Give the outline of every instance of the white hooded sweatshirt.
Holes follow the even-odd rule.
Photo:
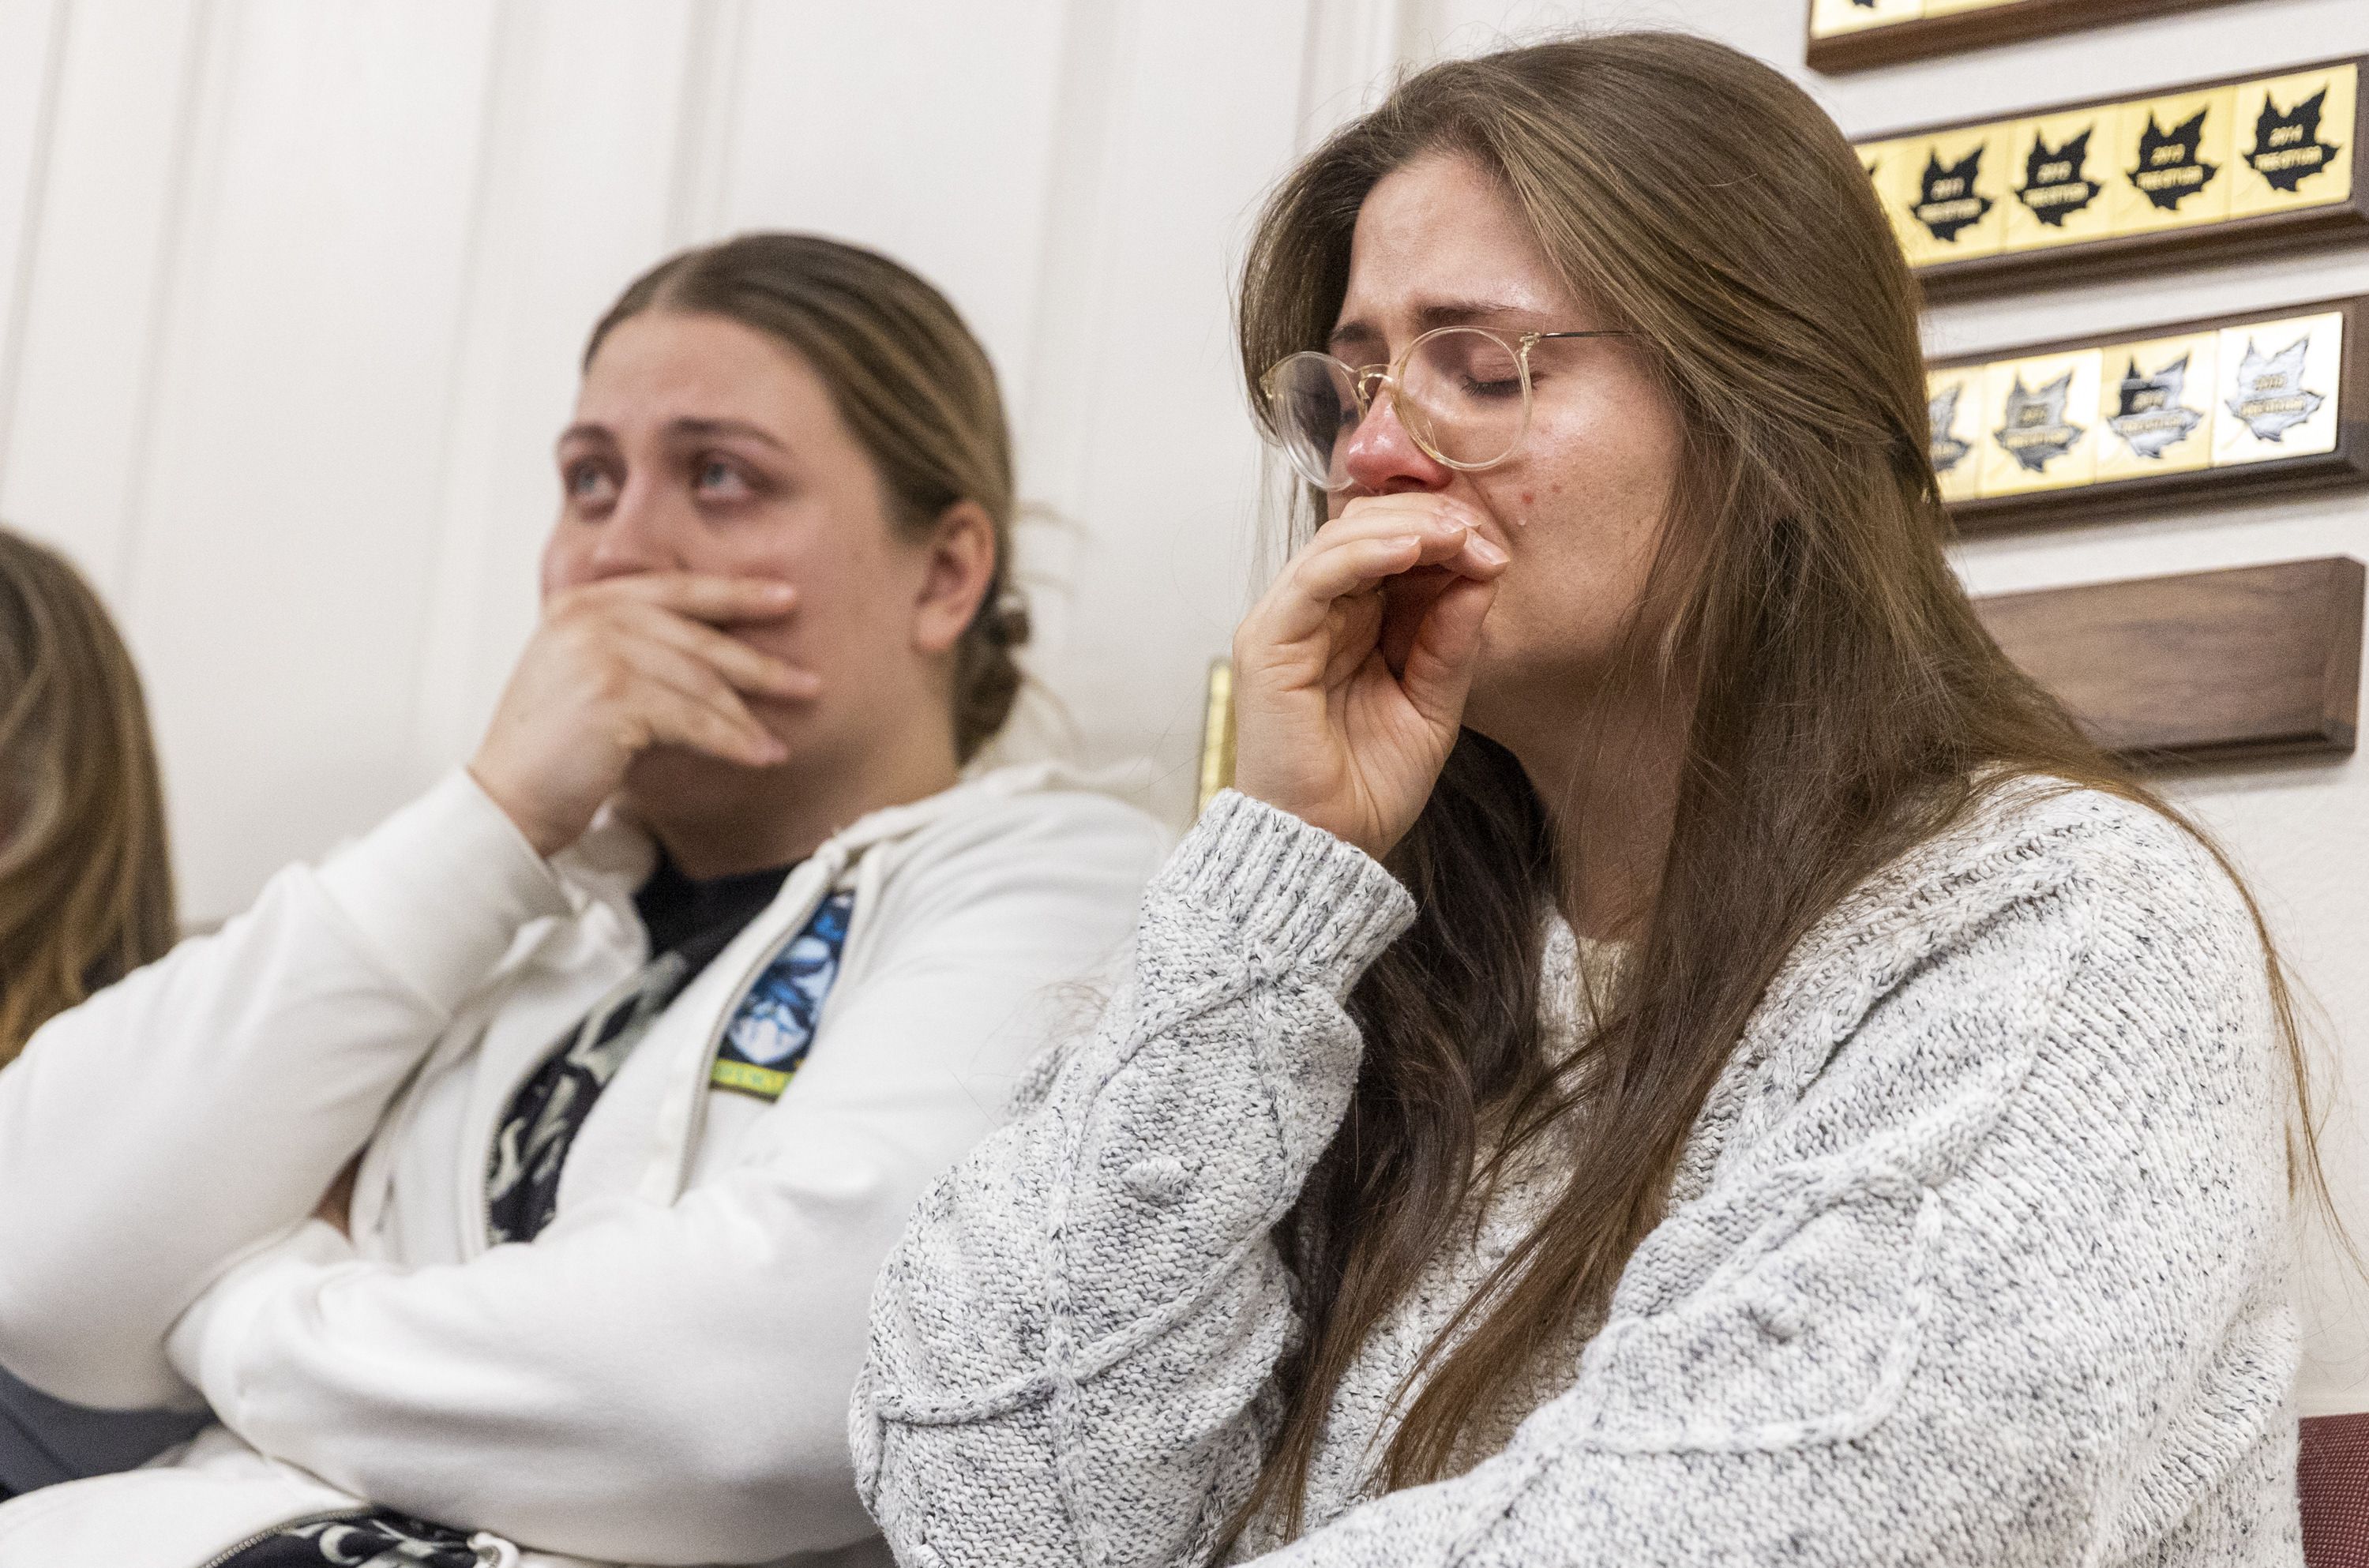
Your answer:
[[[484,1193],[491,1143],[513,1094],[566,1032],[643,963],[647,940],[631,899],[656,859],[647,836],[613,818],[546,863],[463,773],[326,862],[280,873],[248,912],[52,1022],[0,1076],[0,1365],[56,1397],[105,1407],[210,1402],[221,1424],[157,1466],[48,1488],[0,1506],[0,1568],[198,1568],[287,1523],[383,1505],[478,1532],[486,1562],[683,1564],[887,1561],[855,1494],[843,1434],[872,1281],[921,1189],[990,1127],[1024,1061],[1122,946],[1166,839],[1146,815],[1036,768],[1005,770],[864,818],[829,840],[661,1015],[602,1093],[568,1151],[555,1220],[530,1243],[490,1244]],[[853,892],[853,924],[807,1058],[775,1103],[709,1087],[716,1045],[742,993],[829,894]],[[359,1149],[350,1237],[312,1217],[327,1185]]]

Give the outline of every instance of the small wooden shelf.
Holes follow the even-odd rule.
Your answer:
[[[2333,556],[2265,566],[2103,583],[1977,599],[1976,610],[2003,649],[2018,665],[2063,700],[2091,736],[2111,750],[2152,766],[2288,756],[2348,754],[2354,749],[2363,625],[2364,567],[2356,558]]]

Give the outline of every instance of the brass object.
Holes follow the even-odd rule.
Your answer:
[[[1211,661],[1207,674],[1204,721],[1200,750],[1196,814],[1205,809],[1217,794],[1232,784],[1235,761],[1235,737],[1232,670],[1229,660],[1221,657]]]

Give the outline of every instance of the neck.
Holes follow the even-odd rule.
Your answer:
[[[1682,708],[1663,693],[1647,700],[1614,698],[1502,742],[1518,761],[1549,817],[1559,850],[1562,912],[1578,934],[1594,939],[1626,939],[1641,934],[1652,911],[1671,833],[1686,732]]]
[[[702,770],[707,776],[677,788],[628,788],[627,805],[685,876],[699,880],[787,864],[807,857],[833,834],[871,812],[919,800],[951,787],[960,775],[950,732],[933,727],[898,737],[866,736],[864,750],[854,756],[797,757],[776,768],[755,770],[706,761]]]

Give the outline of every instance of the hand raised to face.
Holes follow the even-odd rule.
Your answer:
[[[1457,738],[1484,619],[1509,556],[1482,533],[1470,508],[1441,495],[1411,492],[1354,499],[1295,555],[1238,629],[1234,644],[1238,787],[1379,857],[1403,835],[1420,812]]]
[[[723,626],[780,621],[795,607],[795,589],[777,580],[653,571],[610,578],[555,593],[511,677],[469,771],[539,853],[549,856],[581,835],[601,806],[618,791],[634,759],[653,747],[672,745],[749,768],[780,763],[788,750],[750,711],[746,697],[807,701],[819,691],[819,679],[728,634]]]

